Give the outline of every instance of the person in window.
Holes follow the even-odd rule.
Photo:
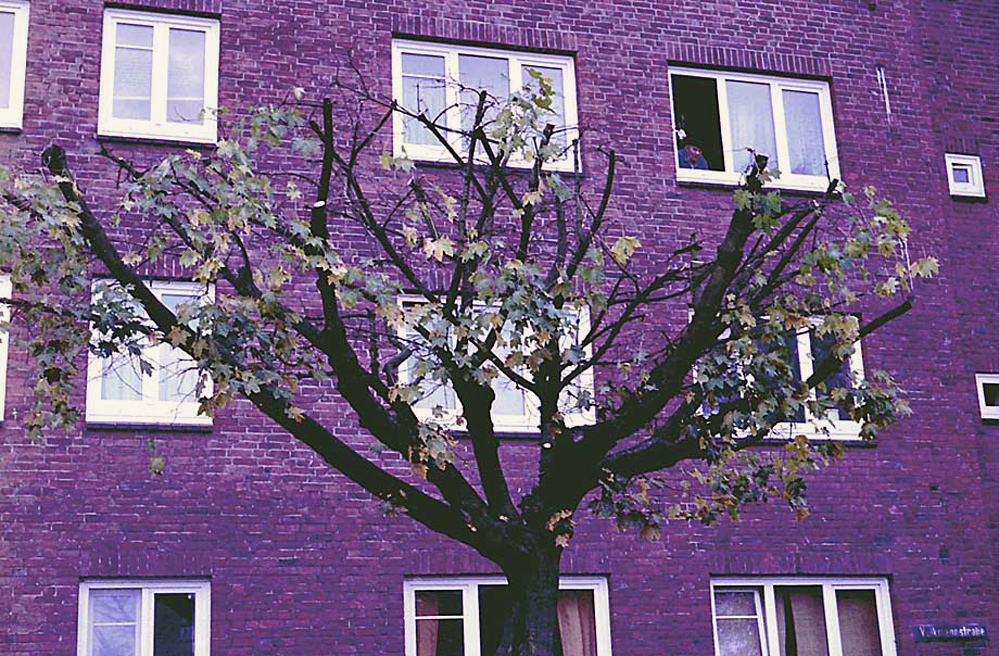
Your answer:
[[[701,147],[693,143],[688,141],[679,152],[679,166],[682,168],[708,170],[709,166],[703,155]]]

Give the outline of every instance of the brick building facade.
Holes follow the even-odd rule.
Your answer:
[[[115,194],[116,173],[98,153],[100,142],[141,161],[215,136],[137,128],[102,96],[102,35],[109,14],[153,27],[178,19],[178,30],[204,34],[204,59],[218,41],[218,105],[237,109],[285,97],[292,85],[320,95],[341,64],[350,59],[379,94],[393,94],[393,44],[413,43],[445,52],[550,57],[571,67],[563,79],[582,128],[581,165],[599,169],[598,148],[612,144],[621,158],[613,216],[652,253],[671,251],[697,220],[701,231],[724,227],[731,208],[731,188],[715,178],[737,170],[717,154],[703,173],[678,167],[676,127],[708,144],[721,126],[677,126],[676,76],[730,92],[713,110],[734,126],[737,90],[767,84],[777,99],[816,102],[827,142],[825,153],[851,188],[873,183],[896,202],[915,230],[914,250],[941,258],[941,276],[918,289],[916,309],[863,343],[864,366],[894,371],[915,412],[871,446],[848,446],[845,461],[810,478],[811,518],[797,523],[782,507],[754,507],[741,522],[710,529],[669,527],[650,545],[594,519],[580,520],[563,571],[594,597],[599,655],[712,654],[727,621],[751,638],[730,654],[756,653],[777,626],[784,636],[795,589],[803,602],[835,607],[820,617],[843,624],[841,654],[952,656],[990,653],[999,625],[996,540],[999,517],[999,427],[977,406],[975,373],[999,371],[991,298],[999,241],[995,203],[974,190],[983,173],[985,192],[999,185],[999,11],[984,0],[687,1],[495,2],[466,1],[162,0],[104,3],[94,0],[0,1],[0,11],[28,24],[11,27],[11,79],[17,79],[17,33],[27,34],[22,107],[1,116],[0,160],[35,167],[39,152],[53,140],[64,146],[89,198]],[[98,631],[131,631],[159,607],[153,596],[181,595],[210,610],[210,647],[213,654],[403,654],[414,591],[430,580],[467,594],[496,570],[479,556],[404,519],[385,517],[368,496],[242,402],[233,404],[209,426],[164,427],[97,421],[37,444],[27,441],[19,424],[32,399],[21,373],[27,356],[10,351],[0,453],[0,654],[72,654]],[[116,586],[142,592],[125,619],[102,621],[88,602]],[[786,123],[773,137],[800,166],[803,190],[813,176]],[[344,436],[358,432],[346,407],[335,401],[325,412]],[[162,477],[147,471],[150,436],[170,463]],[[971,635],[917,637],[921,626],[963,625]],[[523,439],[506,444],[504,458],[532,458],[538,444]],[[875,642],[850,642],[849,633],[877,633]],[[945,153],[973,157],[945,162]],[[984,626],[992,641],[973,634]]]

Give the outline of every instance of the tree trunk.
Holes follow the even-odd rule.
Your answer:
[[[557,650],[558,626],[557,607],[561,549],[553,546],[539,548],[527,564],[506,572],[510,589],[511,606],[507,610],[508,614],[504,624],[503,635],[495,654],[485,654],[481,656],[561,656]]]

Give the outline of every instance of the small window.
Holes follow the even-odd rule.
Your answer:
[[[768,166],[781,172],[776,186],[794,189],[825,191],[831,178],[840,178],[828,83],[820,81],[674,68],[670,76],[675,141],[677,180],[687,182],[737,184],[753,163],[752,152],[768,155]]]
[[[98,129],[100,135],[212,143],[216,142],[216,117],[218,80],[219,24],[217,20],[177,15],[106,9],[104,23]]]
[[[574,60],[568,56],[530,53],[397,40],[392,43],[393,71],[393,97],[407,110],[423,114],[440,125],[443,133],[450,131],[451,146],[460,151],[466,146],[458,136],[460,130],[472,128],[480,90],[488,91],[490,101],[485,118],[487,122],[495,118],[497,104],[507,100],[514,91],[531,88],[538,83],[531,72],[541,75],[551,83],[554,95],[549,120],[556,127],[551,142],[561,147],[565,155],[551,167],[560,170],[574,170],[573,143],[578,138]],[[435,136],[415,119],[397,112],[394,119],[395,155],[420,160],[451,161],[446,150]]]
[[[947,153],[945,155],[950,195],[955,196],[982,198],[986,197],[980,156]]]
[[[495,431],[513,433],[537,433],[540,428],[540,407],[538,397],[519,387],[504,375],[499,374],[491,381],[495,395],[492,410]],[[461,406],[450,384],[427,378],[421,384],[422,398],[412,406],[416,416],[424,421],[434,420],[449,428],[460,428],[457,420],[461,413]],[[589,369],[576,378],[562,393],[559,405],[567,426],[591,424],[595,422],[595,408],[592,404],[593,392],[593,372]],[[573,310],[576,328],[574,341],[563,336],[561,346],[563,350],[576,347],[587,357],[590,352],[589,346],[580,347],[579,342],[589,331],[589,313],[586,308]],[[415,379],[415,358],[411,358],[400,370],[400,382],[407,383]],[[422,341],[415,331],[403,330],[400,334],[413,349],[423,348]],[[497,356],[505,359],[510,350],[498,346],[494,350]],[[417,304],[421,301],[415,297],[400,299],[403,304]],[[480,311],[485,314],[488,310],[483,304]],[[522,366],[517,368],[526,371],[526,367]]]
[[[27,40],[29,15],[29,2],[0,0],[0,128],[20,128],[22,124],[23,105],[25,81]]]
[[[210,381],[203,381],[203,389],[199,390],[199,377],[193,362],[186,353],[165,343],[150,340],[141,349],[141,353],[117,353],[109,357],[90,356],[88,371],[86,421],[93,423],[185,425],[190,426],[211,426],[212,418],[199,413],[199,396],[210,394]],[[148,286],[162,303],[174,311],[187,304],[211,302],[212,290],[195,283],[168,281],[153,281]],[[100,294],[107,283],[95,283],[95,295]],[[142,360],[150,364],[152,368],[144,373],[140,366]]]
[[[209,656],[210,640],[210,587],[208,581],[161,580],[116,580],[105,581],[84,581],[80,587],[78,635],[78,656]]]
[[[981,418],[986,419],[999,419],[999,374],[993,373],[976,373],[975,377]]]
[[[406,656],[437,656],[443,654],[460,654],[464,656],[486,656],[494,653],[501,637],[502,626],[510,601],[505,579],[498,577],[464,578],[444,579],[414,579],[405,581],[404,592]],[[558,619],[561,638],[558,652],[564,656],[611,656],[608,594],[606,580],[602,578],[565,577],[560,581],[558,603]]]
[[[788,577],[761,579],[717,579],[711,583],[716,656],[792,656],[800,654],[819,656],[843,655],[892,656],[896,654],[887,583],[884,579],[820,579]]]

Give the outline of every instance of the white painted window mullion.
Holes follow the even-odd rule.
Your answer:
[[[823,597],[823,605],[827,630],[828,648],[829,656],[844,656],[842,648],[842,644],[835,589],[831,583],[826,583],[822,585]]]
[[[167,92],[169,60],[169,27],[160,23],[153,26],[153,51],[150,117],[153,125],[162,125],[166,124],[167,100]]]
[[[139,616],[137,619],[139,626],[139,638],[136,651],[137,656],[153,656],[154,650],[154,629],[153,624],[154,614],[153,591],[147,587],[141,590]]]
[[[764,595],[765,627],[765,634],[760,634],[767,636],[762,641],[765,646],[763,652],[763,656],[774,655],[780,654],[780,647],[778,637],[775,595],[775,589],[773,584],[766,584],[763,589]]]
[[[732,142],[730,118],[728,107],[726,77],[719,76],[715,79],[716,87],[720,128],[725,172],[731,172],[735,171],[734,154],[732,151]]]
[[[463,595],[463,617],[465,644],[465,656],[480,656],[481,647],[480,642],[478,583],[469,583],[464,586]]]
[[[776,83],[770,83],[772,111],[774,115],[773,120],[778,161],[777,166],[782,173],[782,177],[792,175],[791,170],[790,153],[787,134],[787,127],[783,101],[783,87]],[[773,168],[773,162],[769,165]]]

